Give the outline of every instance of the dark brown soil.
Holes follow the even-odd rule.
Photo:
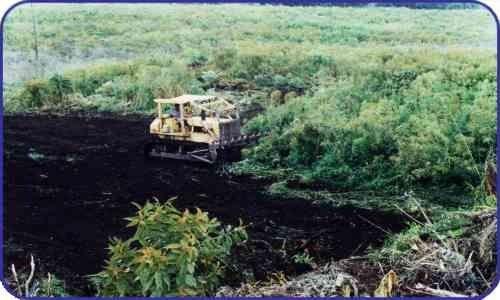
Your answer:
[[[293,263],[292,255],[306,251],[319,263],[361,254],[369,246],[379,246],[386,234],[370,222],[392,233],[404,228],[403,219],[396,215],[346,207],[342,209],[317,206],[303,200],[275,199],[264,193],[268,183],[251,179],[222,176],[217,168],[171,161],[152,161],[143,159],[142,145],[147,138],[146,130],[150,120],[135,116],[102,116],[23,116],[8,116],[4,118],[4,219],[4,269],[13,262],[17,266],[27,265],[29,253],[35,255],[46,270],[65,280],[69,287],[85,295],[94,293],[85,276],[100,271],[104,262],[108,239],[113,236],[124,237],[128,236],[123,218],[132,215],[135,209],[130,202],[142,203],[155,197],[163,201],[177,195],[175,205],[179,208],[199,207],[226,224],[237,224],[240,218],[248,226],[249,242],[235,249],[226,283],[236,284],[245,279],[263,280],[272,273],[282,271],[291,276],[308,270],[305,266]]]

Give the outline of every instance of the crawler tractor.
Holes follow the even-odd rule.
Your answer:
[[[145,154],[149,157],[155,157],[202,162],[212,164],[221,160],[235,161],[239,159],[241,148],[257,139],[258,135],[242,135],[240,131],[240,122],[239,113],[235,106],[226,100],[216,96],[200,95],[184,95],[171,99],[155,99],[158,115],[150,125],[150,133],[153,140],[145,146]]]

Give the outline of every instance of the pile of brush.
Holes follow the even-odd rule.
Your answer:
[[[496,229],[497,225],[496,210],[487,210],[470,215],[471,224],[459,239],[442,238],[437,241],[426,242],[418,240],[400,263],[401,271],[404,275],[402,284],[410,295],[414,293],[436,296],[471,296],[481,294],[490,287],[495,277],[496,255]]]
[[[324,297],[329,296],[358,296],[357,280],[340,269],[333,263],[327,264],[316,270],[299,276],[288,281],[282,274],[277,274],[266,283],[258,282],[253,284],[247,283],[238,288],[232,288],[227,286],[223,287],[217,292],[217,296],[231,297],[240,296],[299,296],[303,297],[312,296]]]

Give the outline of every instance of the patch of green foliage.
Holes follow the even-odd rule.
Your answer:
[[[6,111],[37,110],[41,108],[56,109],[70,105],[85,108],[85,102],[101,110],[107,110],[107,101],[114,100],[115,108],[109,110],[120,111],[149,112],[155,108],[153,98],[165,98],[177,96],[184,93],[196,94],[205,93],[217,86],[230,87],[235,84],[241,84],[235,89],[256,89],[269,93],[276,91],[290,98],[298,94],[303,94],[316,85],[316,78],[322,71],[327,72],[326,68],[334,68],[333,58],[325,54],[303,53],[284,48],[282,52],[274,53],[273,49],[265,47],[260,49],[258,53],[251,53],[246,50],[224,49],[211,55],[202,62],[192,62],[199,59],[188,51],[176,59],[173,55],[160,56],[148,59],[139,59],[123,63],[115,63],[107,65],[99,65],[85,69],[68,71],[62,74],[57,74],[47,79],[36,79],[25,82],[21,88],[15,89],[6,95],[7,100],[5,105]],[[230,52],[230,56],[226,56],[226,52]],[[222,63],[221,55],[225,55]]]
[[[45,297],[65,297],[69,296],[65,288],[65,282],[52,275],[48,275],[46,278],[42,278],[40,285],[40,290],[38,296]]]
[[[212,294],[218,286],[223,273],[225,261],[233,245],[246,240],[247,236],[243,227],[228,228],[221,228],[221,224],[215,219],[209,218],[207,214],[198,209],[193,213],[188,211],[180,212],[169,201],[164,203],[156,202],[152,203],[148,202],[143,206],[136,205],[138,209],[136,216],[126,219],[130,222],[128,226],[136,228],[135,234],[129,239],[124,241],[117,239],[112,240],[109,246],[109,256],[104,271],[90,277],[100,296],[204,296]]]
[[[308,253],[304,252],[300,253],[298,253],[293,256],[292,258],[294,262],[298,264],[302,264],[310,266],[313,266],[314,264],[314,260]]]
[[[480,177],[479,170],[496,143],[496,79],[495,56],[487,53],[456,50],[438,53],[421,50],[388,51],[379,49],[361,50],[355,55],[336,55],[336,76],[329,79],[313,93],[293,99],[281,106],[269,108],[265,114],[260,115],[249,122],[246,127],[248,132],[263,132],[268,133],[256,147],[247,150],[245,161],[235,168],[236,172],[264,173],[268,170],[279,177],[280,169],[287,170],[286,177],[298,177],[305,183],[317,182],[335,189],[385,189],[389,186],[403,187],[419,183],[464,183],[477,184]]]

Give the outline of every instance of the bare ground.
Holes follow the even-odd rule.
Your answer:
[[[199,207],[226,224],[237,224],[240,218],[248,227],[249,239],[248,244],[236,248],[224,283],[236,285],[250,278],[263,280],[273,273],[281,271],[288,275],[296,275],[307,271],[307,267],[293,263],[292,255],[306,250],[320,264],[328,261],[362,254],[369,246],[380,246],[386,234],[383,230],[396,233],[405,227],[402,216],[350,207],[336,208],[315,205],[300,199],[274,199],[264,192],[269,183],[243,177],[231,177],[220,175],[220,168],[169,161],[150,161],[143,158],[142,146],[146,138],[149,119],[137,116],[83,116],[17,115],[4,117],[4,273],[10,264],[27,265],[29,255],[34,254],[41,262],[45,271],[50,271],[66,281],[70,289],[83,295],[91,295],[93,291],[85,276],[100,271],[106,256],[105,248],[110,237],[124,237],[128,235],[123,218],[135,213],[131,202],[143,203],[154,198],[162,200],[177,196],[174,205],[180,209]]]

